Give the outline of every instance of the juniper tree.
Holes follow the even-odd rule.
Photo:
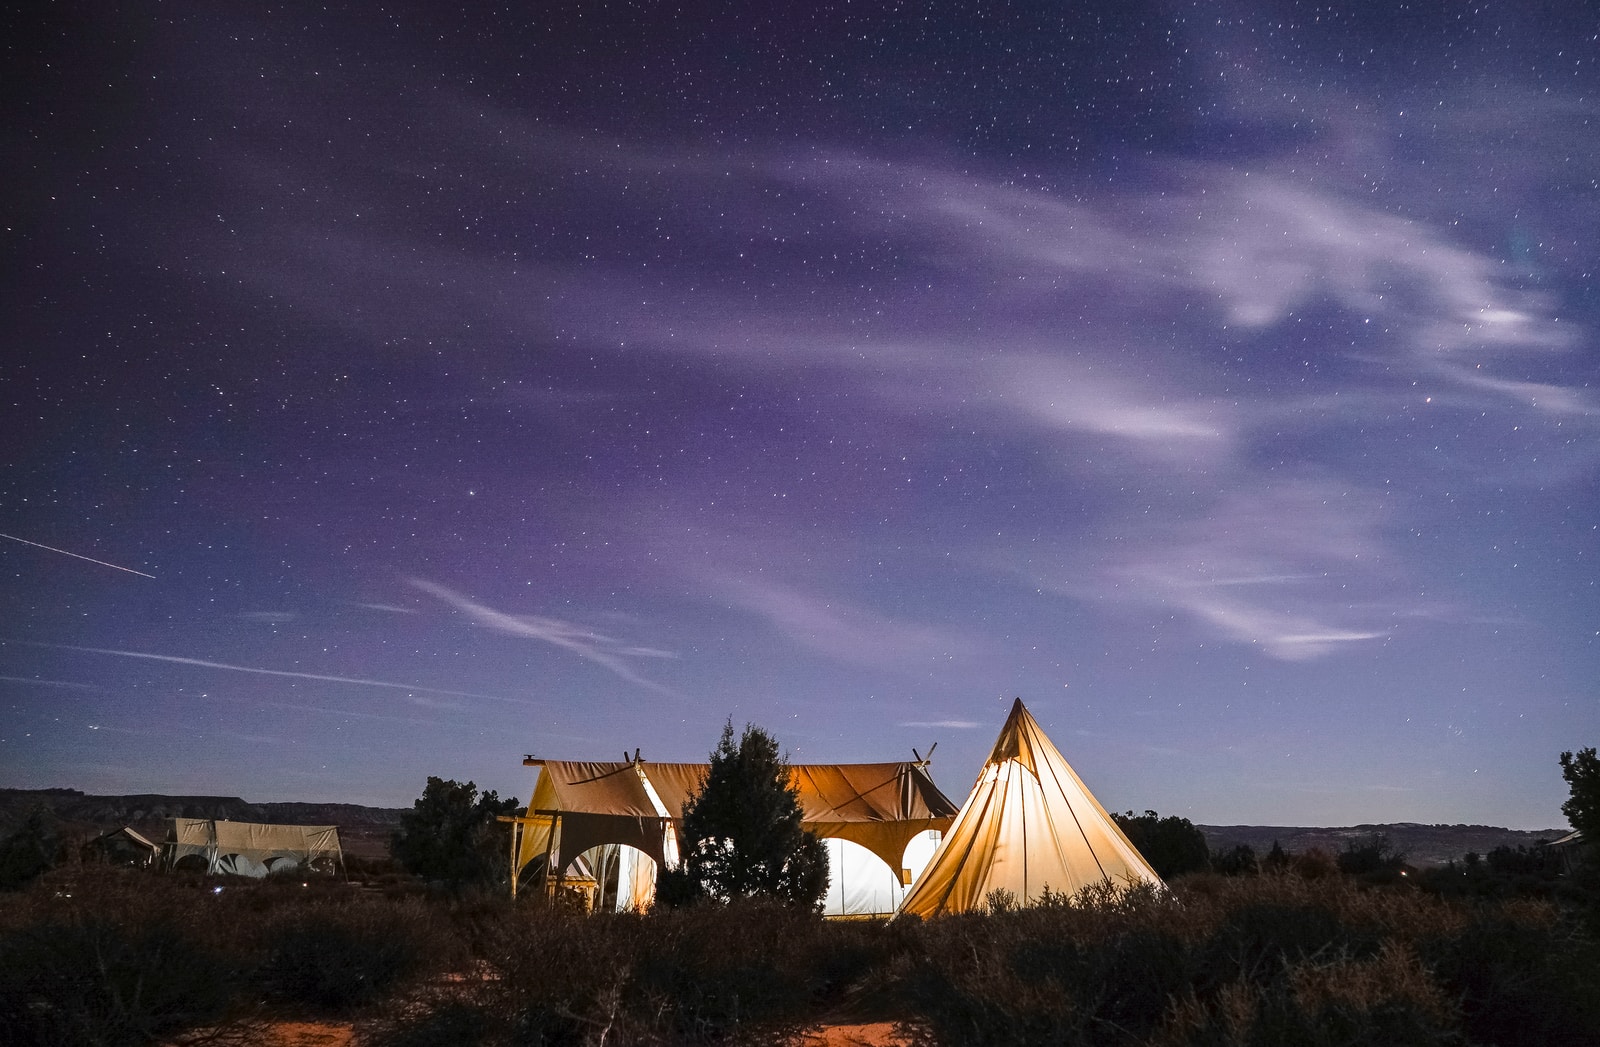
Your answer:
[[[1205,870],[1209,867],[1210,852],[1203,833],[1187,819],[1177,816],[1162,817],[1152,810],[1146,810],[1142,816],[1131,811],[1111,816],[1158,876],[1165,880],[1188,873]]]
[[[681,866],[662,870],[658,880],[658,899],[669,906],[704,899],[727,900],[755,896],[771,897],[803,908],[816,908],[828,886],[827,852],[821,840],[802,828],[802,809],[785,760],[775,739],[760,728],[749,724],[736,743],[731,718],[710,758],[709,770],[698,792],[685,802],[680,833]]]
[[[439,882],[458,890],[473,886],[489,886],[504,882],[508,874],[504,829],[497,822],[497,815],[515,813],[519,805],[514,797],[501,800],[492,789],[479,795],[475,782],[461,783],[429,776],[423,795],[414,803],[413,809],[401,815],[399,830],[392,837],[391,854],[402,867],[424,879]]]
[[[1562,805],[1561,811],[1568,819],[1573,828],[1582,831],[1587,842],[1600,841],[1600,760],[1594,746],[1575,752],[1564,752],[1559,756],[1562,773],[1570,788],[1570,797]]]

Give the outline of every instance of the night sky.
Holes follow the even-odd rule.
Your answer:
[[[1562,825],[1559,751],[1600,743],[1600,19],[1589,4],[1018,3],[539,3],[508,5],[60,3],[5,15],[3,342],[0,377],[0,785],[410,805],[430,773],[528,797],[523,756],[703,760],[727,720],[766,726],[797,762],[902,760],[937,743],[933,776],[959,802],[1018,696],[1105,804],[1219,823],[1473,822],[1532,828]]]

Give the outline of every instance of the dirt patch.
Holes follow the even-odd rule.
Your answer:
[[[191,1030],[172,1039],[161,1041],[161,1047],[280,1047],[351,1047],[353,1040],[353,1024],[345,1022],[257,1021],[224,1028],[204,1028]]]
[[[353,1042],[353,1027],[351,1023],[331,1022],[274,1022],[260,1028],[252,1041],[261,1047],[350,1047]],[[908,1047],[909,1040],[896,1034],[894,1022],[873,1022],[869,1023],[827,1025],[808,1033],[802,1043],[804,1047]]]
[[[846,1024],[825,1026],[807,1035],[803,1042],[803,1047],[907,1047],[910,1041],[896,1034],[894,1022],[875,1022],[862,1024]]]

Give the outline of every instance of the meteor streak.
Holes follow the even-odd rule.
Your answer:
[[[444,689],[366,678],[261,668],[187,657],[154,653],[52,643],[13,638],[0,637],[0,644],[12,643],[31,647],[79,652],[155,661],[249,674],[292,678],[480,699],[517,704],[527,704],[523,700],[493,695]]]
[[[154,575],[149,574],[46,545],[7,534],[0,533],[0,538],[6,538],[20,543],[93,563],[147,578],[155,579]]]

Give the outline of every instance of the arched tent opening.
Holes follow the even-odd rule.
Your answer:
[[[657,862],[638,848],[625,844],[604,844],[589,849],[580,856],[592,873],[596,888],[591,910],[607,912],[640,911],[648,909],[654,898]]]
[[[917,834],[908,844],[902,858],[902,878],[908,889],[919,879],[931,860],[944,834],[936,828]]]
[[[187,854],[179,857],[171,862],[171,867],[174,871],[188,873],[206,873],[209,868],[209,862],[205,856],[198,854]]]
[[[940,834],[938,830],[928,830],[918,834],[908,842],[897,867],[891,867],[872,851],[848,839],[830,838],[824,839],[829,861],[829,886],[824,899],[823,915],[848,917],[887,916],[896,911],[910,886],[922,872],[937,845]]]

